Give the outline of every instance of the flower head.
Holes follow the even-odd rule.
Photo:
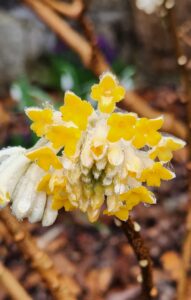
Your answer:
[[[107,73],[101,77],[100,82],[92,87],[91,95],[98,103],[98,110],[94,110],[87,101],[83,101],[70,91],[65,94],[64,105],[57,111],[52,108],[30,108],[25,111],[33,123],[31,127],[41,138],[34,147],[28,150],[19,147],[0,150],[0,158],[2,162],[0,166],[0,206],[5,205],[12,200],[12,209],[18,220],[27,217],[30,222],[42,221],[43,226],[50,226],[56,219],[59,209],[63,208],[67,211],[79,210],[86,213],[91,222],[95,222],[101,213],[114,216],[124,221],[128,219],[131,210],[141,202],[152,204],[156,203],[155,196],[146,186],[160,186],[162,180],[170,180],[176,175],[168,169],[165,163],[172,158],[172,152],[183,147],[185,143],[179,139],[172,137],[167,137],[158,132],[164,122],[162,117],[154,119],[140,118],[135,113],[119,113],[114,111],[116,103],[124,97],[125,91],[123,87],[119,86],[114,75]]]

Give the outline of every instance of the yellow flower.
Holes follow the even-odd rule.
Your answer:
[[[141,202],[151,204],[155,203],[155,198],[153,193],[146,189],[147,188],[143,186],[139,186],[141,187],[138,187],[131,189],[125,193],[119,196],[121,201],[125,201],[126,202],[125,206],[128,210],[132,210],[133,207],[137,205]]]
[[[58,176],[53,174],[49,184],[50,189],[53,196],[52,199],[52,209],[57,210],[62,209],[60,208],[65,207],[65,204],[68,203],[67,206],[68,211],[69,206],[68,208],[69,201],[67,200],[66,185],[66,180],[65,176]]]
[[[133,136],[134,132],[134,126],[136,122],[136,117],[135,115],[130,113],[128,114],[113,113],[108,119],[107,123],[110,127],[108,134],[108,140],[111,142],[115,142],[122,138],[126,140],[131,140]]]
[[[48,127],[52,124],[53,120],[53,111],[49,108],[42,109],[38,108],[29,108],[25,110],[27,115],[33,122],[32,126],[31,124],[31,129],[35,132],[38,137],[40,137],[44,135],[47,131]]]
[[[153,119],[141,118],[138,120],[137,121],[135,128],[135,135],[133,139],[132,143],[137,149],[144,147],[145,145],[154,146],[160,141],[161,137],[161,134],[156,130],[160,129],[163,123],[163,118],[161,117],[159,118]]]
[[[157,162],[153,164],[153,166],[144,170],[143,171],[139,179],[140,181],[145,182],[146,182],[148,186],[155,186],[159,187],[161,183],[161,180],[170,180],[174,178],[175,176],[175,174],[164,167],[161,162]]]
[[[64,106],[62,106],[61,105],[60,110],[62,113],[62,119],[65,121],[71,121],[76,125],[82,130],[85,130],[87,126],[89,116],[92,114],[93,110],[91,104],[86,101],[83,101],[77,96],[73,93],[71,92],[66,92],[64,100]]]
[[[115,216],[122,221],[126,221],[127,220],[129,216],[129,212],[133,209],[133,207],[137,205],[141,202],[147,203],[149,204],[153,204],[155,203],[155,199],[154,194],[142,186],[140,186],[132,189],[123,194],[119,195],[119,200],[117,201],[121,201],[124,203],[123,204],[117,211],[113,212],[114,211],[108,211],[107,209],[102,213],[109,215],[113,215]]]
[[[185,146],[185,142],[180,139],[172,137],[164,137],[159,144],[154,149],[150,151],[150,158],[154,160],[155,159],[158,157],[160,161],[162,161],[167,162],[171,160],[173,156],[172,151],[175,151],[180,149],[184,147]]]
[[[47,133],[46,136],[47,139],[52,142],[54,148],[57,149],[64,147],[64,152],[67,156],[71,156],[74,155],[76,150],[77,144],[81,136],[81,132],[78,128],[72,127],[67,127],[63,125],[55,125],[51,127]]]
[[[52,204],[51,206],[53,210],[58,210],[64,207],[65,211],[71,211],[75,209],[74,205],[73,207],[72,205],[68,199],[63,197],[62,193],[61,195],[57,196],[58,195],[54,195],[52,200]]]
[[[50,148],[46,146],[30,152],[26,154],[26,158],[27,156],[30,160],[35,161],[38,165],[40,167],[46,171],[48,171],[51,166],[52,166],[56,169],[58,169],[62,168],[62,165],[55,153]]]
[[[125,94],[125,90],[122,86],[118,85],[118,83],[114,75],[108,72],[101,77],[100,82],[99,84],[96,84],[92,86],[91,92],[91,96],[94,100],[98,101],[98,107],[101,112],[106,113],[111,113],[115,108],[115,103],[118,102],[123,99]]]

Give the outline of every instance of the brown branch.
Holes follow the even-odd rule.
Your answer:
[[[90,46],[88,42],[78,33],[69,26],[66,21],[65,21],[61,18],[50,8],[43,3],[38,1],[39,0],[23,0],[26,4],[30,6],[49,27],[72,49],[79,55],[85,66],[88,66],[91,60],[92,51]]]
[[[100,51],[95,50],[95,43],[93,47],[88,40],[88,35],[87,40],[82,36],[74,30],[61,18],[53,11],[48,7],[42,3],[37,0],[23,0],[26,4],[30,6],[49,27],[70,47],[80,56],[84,65],[88,68],[97,76],[101,75],[105,71],[110,69],[110,65],[106,61]],[[150,117],[157,117],[161,115],[161,112],[152,108],[138,95],[133,91],[127,91],[122,106],[136,112],[141,116]],[[172,114],[168,113],[162,113],[165,118],[163,129],[168,132],[172,133],[184,139],[186,135],[187,130],[185,124],[180,121],[176,120]],[[87,19],[86,21],[86,30],[87,28]]]
[[[78,19],[83,9],[83,5],[81,1],[79,0],[73,0],[73,2],[71,3],[66,3],[56,0],[40,0],[45,3],[50,7],[52,8],[59,13],[63,15],[72,19]]]
[[[47,254],[47,253],[38,248],[35,240],[26,229],[24,224],[18,222],[14,216],[13,217],[11,213],[9,208],[4,208],[0,213],[0,217],[3,222],[17,244],[20,250],[24,255],[27,258],[31,261],[33,268],[37,270],[46,284],[48,288],[51,292],[54,298],[60,300],[75,300],[80,289],[78,285],[75,280],[68,276],[61,276],[56,269],[51,258]]]
[[[150,118],[156,118],[159,116],[163,115],[164,117],[164,123],[162,129],[167,132],[175,135],[183,139],[185,139],[187,135],[187,129],[184,123],[180,121],[177,120],[173,114],[159,111],[159,110],[154,109],[145,103],[145,101],[139,95],[132,91],[126,91],[126,96],[123,102],[122,103],[122,107],[126,108],[137,113],[141,116],[147,117]]]
[[[138,261],[141,268],[142,293],[143,300],[149,300],[154,299],[153,296],[154,298],[156,292],[156,288],[153,287],[152,268],[152,263],[150,257],[148,248],[145,245],[144,241],[141,236],[139,230],[139,226],[137,229],[135,224],[130,217],[129,218],[126,222],[122,222],[121,226],[123,231],[125,234],[130,244],[133,249]]]
[[[176,23],[176,16],[175,5],[173,8],[169,9],[166,17],[167,19],[167,23],[169,27],[169,32],[171,36],[174,47],[175,55],[180,75],[182,87],[185,93],[185,96],[187,103],[186,109],[187,113],[187,124],[188,128],[187,135],[187,139],[189,151],[188,156],[189,158],[188,167],[188,213],[186,223],[186,230],[185,239],[183,244],[182,255],[182,267],[181,274],[178,286],[178,293],[177,300],[185,300],[186,298],[188,286],[188,273],[190,269],[191,251],[191,166],[190,168],[191,160],[191,85],[188,70],[186,66],[187,60],[188,59],[184,56],[184,52],[180,43],[178,31]],[[184,59],[182,64],[180,58],[184,57]]]
[[[5,266],[0,261],[0,282],[1,284],[5,289],[10,297],[15,300],[32,300],[32,299],[19,282]]]

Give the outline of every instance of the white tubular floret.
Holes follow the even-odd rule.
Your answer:
[[[4,148],[1,150],[0,151],[0,163],[10,156],[15,155],[13,154],[18,154],[23,153],[23,155],[26,151],[26,149],[20,146],[16,147],[10,147]]]
[[[44,211],[46,203],[46,201],[47,197],[45,192],[37,192],[35,193],[34,194],[35,200],[33,204],[32,210],[28,218],[30,223],[33,223],[41,221],[43,216]]]
[[[28,169],[24,176],[22,178],[18,185],[14,194],[14,198],[12,208],[13,214],[15,214],[18,219],[22,219],[29,216],[33,206],[33,204],[36,200],[37,193],[36,190],[36,186],[42,176],[43,176],[44,172],[43,170],[39,168],[36,164],[32,164]]]
[[[17,184],[21,177],[24,173],[29,165],[31,163],[29,159],[27,158],[22,154],[17,155],[17,154],[11,156],[2,163],[0,167],[0,200],[1,204],[3,204],[10,201],[14,190]]]
[[[42,224],[44,227],[52,225],[55,221],[57,217],[58,213],[58,211],[57,210],[53,210],[52,207],[52,198],[53,197],[49,196],[46,204],[46,208],[45,208],[43,217],[42,222]]]
[[[120,143],[110,143],[108,153],[108,160],[110,164],[114,166],[118,166],[121,165],[124,159],[124,154],[121,146]]]

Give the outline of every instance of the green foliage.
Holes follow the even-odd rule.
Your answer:
[[[53,105],[54,101],[52,97],[50,97],[48,93],[45,92],[40,88],[29,83],[29,80],[25,77],[14,82],[11,87],[11,95],[16,102],[18,103],[17,108],[19,111],[23,111],[27,107],[38,105],[38,106],[42,106],[44,102],[48,102]]]

